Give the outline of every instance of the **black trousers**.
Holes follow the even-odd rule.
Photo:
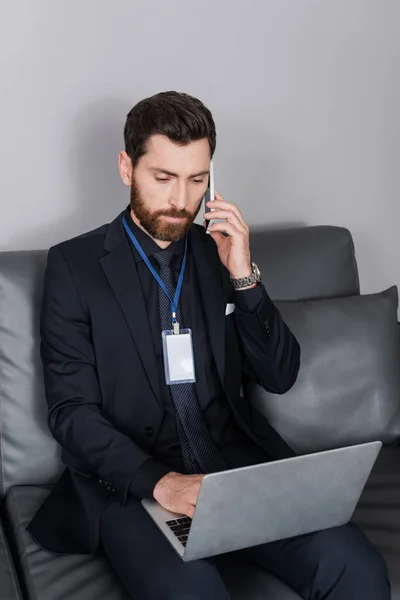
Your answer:
[[[266,570],[282,580],[303,598],[309,600],[391,600],[390,588],[385,561],[363,532],[352,523],[344,526],[258,546],[231,553]],[[213,558],[187,562],[181,559],[142,507],[139,499],[132,496],[123,508],[115,499],[107,508],[102,519],[100,536],[102,547],[131,598],[135,600],[229,600],[230,596]],[[229,466],[233,468],[266,461],[267,457],[250,439],[221,450]]]

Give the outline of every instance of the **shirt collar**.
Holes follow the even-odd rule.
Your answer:
[[[128,226],[138,241],[147,257],[149,257],[155,253],[160,251],[161,249],[155,241],[133,221],[130,212],[130,205],[128,205],[124,214]],[[185,245],[185,236],[176,242],[172,242],[168,247],[168,249],[172,250],[178,257],[183,258]],[[135,262],[139,262],[143,260],[136,248],[128,236],[133,251]]]

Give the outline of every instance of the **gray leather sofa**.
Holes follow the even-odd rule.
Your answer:
[[[299,380],[289,393],[277,398],[249,383],[244,385],[246,396],[268,414],[272,423],[300,453],[382,438],[385,444],[353,518],[384,554],[389,566],[393,600],[400,600],[400,449],[396,446],[400,435],[400,353],[396,314],[397,302],[396,290],[361,298],[352,238],[347,229],[332,227],[308,227],[282,231],[252,231],[252,254],[260,266],[267,289],[301,342],[303,359]],[[121,600],[127,597],[100,551],[96,556],[52,555],[39,548],[26,532],[25,527],[63,468],[59,449],[46,428],[46,410],[39,354],[38,315],[46,256],[46,251],[0,252],[0,493],[2,499],[0,537],[0,600]],[[298,600],[298,596],[279,581],[260,570],[225,556],[220,559],[220,567],[234,600]]]

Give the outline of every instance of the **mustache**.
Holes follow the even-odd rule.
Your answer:
[[[172,209],[167,211],[163,210],[160,210],[153,213],[153,217],[156,218],[160,216],[165,216],[179,218],[191,218],[193,215],[189,212],[183,209],[181,210],[176,210]]]

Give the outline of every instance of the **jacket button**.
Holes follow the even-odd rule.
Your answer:
[[[146,428],[145,426],[144,432],[146,437],[151,437],[153,434],[153,428],[149,426],[147,426]]]

